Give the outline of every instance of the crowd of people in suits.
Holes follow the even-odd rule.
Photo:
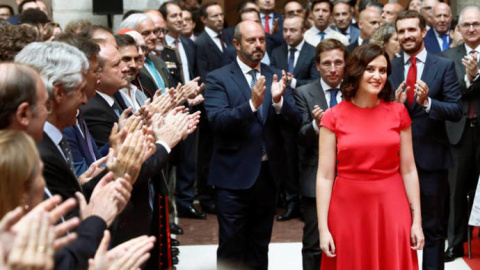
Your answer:
[[[23,0],[16,15],[10,6],[0,5],[0,124],[1,173],[0,195],[0,265],[18,268],[36,266],[40,269],[171,269],[178,263],[179,243],[171,234],[184,234],[183,229],[173,222],[175,217],[206,219],[209,212],[217,215],[219,228],[218,269],[267,269],[269,244],[274,220],[303,219],[302,257],[304,269],[330,269],[329,259],[336,253],[326,229],[325,190],[325,169],[319,174],[319,134],[331,127],[321,121],[328,109],[351,100],[341,83],[353,72],[367,72],[368,64],[360,61],[363,52],[379,50],[391,69],[386,84],[392,86],[391,98],[380,98],[386,102],[394,101],[403,104],[411,120],[411,138],[415,169],[418,185],[419,208],[410,184],[405,184],[413,220],[412,239],[412,246],[423,251],[423,269],[443,269],[445,263],[464,255],[463,244],[467,237],[468,208],[466,194],[476,187],[480,170],[480,124],[477,117],[480,113],[480,8],[467,7],[454,16],[448,3],[431,0],[411,0],[406,8],[397,3],[382,4],[374,0],[342,0],[284,1],[279,15],[279,3],[274,0],[244,0],[238,7],[238,24],[227,28],[223,6],[214,1],[166,1],[156,10],[133,10],[126,12],[116,30],[84,20],[73,21],[64,27],[50,21],[42,0]],[[348,69],[347,63],[354,63],[361,69]],[[279,204],[285,211],[275,217]]]

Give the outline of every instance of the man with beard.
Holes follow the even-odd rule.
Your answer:
[[[268,247],[271,236],[276,203],[277,183],[284,173],[285,161],[281,149],[282,142],[280,124],[295,125],[299,124],[300,116],[295,106],[290,89],[286,89],[286,72],[281,73],[261,63],[265,50],[265,34],[260,23],[251,21],[243,21],[236,26],[233,43],[237,50],[237,57],[235,61],[208,74],[206,82],[205,103],[208,119],[214,134],[214,145],[209,178],[210,184],[216,186],[218,220],[219,224],[219,246],[217,252],[217,265],[219,269],[268,269]]]
[[[461,96],[453,62],[445,58],[438,57],[426,51],[423,40],[426,34],[424,17],[417,12],[418,11],[400,11],[396,23],[397,33],[400,45],[403,50],[402,56],[392,61],[392,74],[389,79],[396,90],[395,95],[395,100],[405,104],[412,120],[412,133],[413,149],[420,185],[422,224],[425,237],[425,247],[423,251],[423,269],[444,269],[444,263],[444,209],[445,201],[448,190],[448,170],[453,163],[445,126],[445,120],[457,122],[462,116],[460,101]]]
[[[432,27],[428,30],[424,40],[426,51],[435,54],[439,53],[448,49],[452,41],[450,37],[450,25],[452,21],[452,16],[451,9],[449,5],[445,3],[439,3],[433,7]]]

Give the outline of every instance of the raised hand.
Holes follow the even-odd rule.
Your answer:
[[[282,71],[282,76],[279,80],[278,78],[279,77],[275,74],[274,73],[273,80],[271,87],[272,98],[274,103],[277,103],[281,101],[281,98],[286,89],[287,80],[287,76],[285,71]]]
[[[468,55],[462,58],[462,64],[465,66],[466,70],[467,77],[470,82],[472,82],[475,77],[478,73],[479,72],[478,63],[476,57],[474,59],[474,56],[470,55]]]
[[[106,163],[107,157],[103,157],[92,163],[88,169],[81,175],[77,178],[81,186],[82,185],[88,182],[93,178],[95,177],[106,168],[102,167],[102,165]]]
[[[428,96],[429,88],[426,83],[421,80],[417,80],[417,82],[415,85],[416,87],[415,92],[417,95],[417,96],[416,100],[418,104],[423,105],[425,104],[423,103],[427,100]]]
[[[319,128],[320,126],[321,120],[323,116],[324,112],[318,105],[314,105],[314,110],[312,110],[312,115],[315,120],[316,123]]]
[[[265,78],[264,76],[260,76],[260,77],[255,84],[252,90],[251,101],[255,109],[257,109],[263,104],[264,96],[266,89],[265,82]]]
[[[403,89],[406,83],[404,80],[395,91],[395,102],[402,103],[403,105],[407,99],[407,94],[406,94],[410,89],[410,87],[407,87],[405,90]]]

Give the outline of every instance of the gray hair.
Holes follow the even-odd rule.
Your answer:
[[[136,30],[139,24],[148,19],[149,21],[150,19],[148,16],[148,15],[141,13],[136,13],[129,16],[124,20],[123,20],[119,26],[119,29],[123,29],[128,28]]]
[[[396,33],[395,23],[393,22],[389,22],[391,23],[386,23],[382,25],[373,33],[371,38],[369,42],[370,43],[376,44],[383,48],[384,48],[384,44],[388,42],[388,41],[394,33]]]
[[[55,84],[60,83],[63,87],[68,95],[84,81],[83,75],[87,73],[89,66],[89,62],[84,53],[72,46],[61,42],[50,41],[48,42],[35,42],[28,45],[15,56],[15,62],[26,64],[31,66],[38,71],[45,85],[49,98],[52,98]]]
[[[463,22],[463,13],[467,10],[471,10],[469,9],[476,10],[478,12],[480,12],[480,7],[476,6],[468,6],[464,8],[463,8],[459,14],[460,14],[459,17],[458,25],[461,25]]]

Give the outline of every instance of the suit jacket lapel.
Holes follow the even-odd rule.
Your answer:
[[[288,71],[288,46],[284,44],[281,48],[282,52],[279,56],[280,58],[278,64],[277,62],[278,68],[278,69]]]
[[[325,97],[324,90],[322,87],[319,79],[317,79],[312,86],[311,91],[309,91],[310,96],[311,94],[312,99],[308,101],[312,106],[311,105],[312,109],[314,105],[319,105],[324,111],[328,108],[328,104],[326,99]]]
[[[246,99],[248,101],[251,97],[251,90],[249,85],[236,60],[235,59],[232,63],[231,70],[231,77],[232,79],[238,87]]]
[[[265,116],[263,119],[263,124],[265,124],[266,119],[268,116],[269,109],[272,102],[271,86],[273,81],[273,72],[272,74],[268,68],[267,70],[267,66],[262,64],[261,71],[261,75],[265,76],[265,82],[266,90],[264,96],[263,105],[262,110],[263,108],[263,115]]]
[[[214,53],[220,57],[221,57],[222,53],[218,47],[215,43],[213,39],[206,33],[205,33],[207,37],[207,41],[210,48],[210,49],[214,51]],[[226,45],[225,46],[226,48]]]

